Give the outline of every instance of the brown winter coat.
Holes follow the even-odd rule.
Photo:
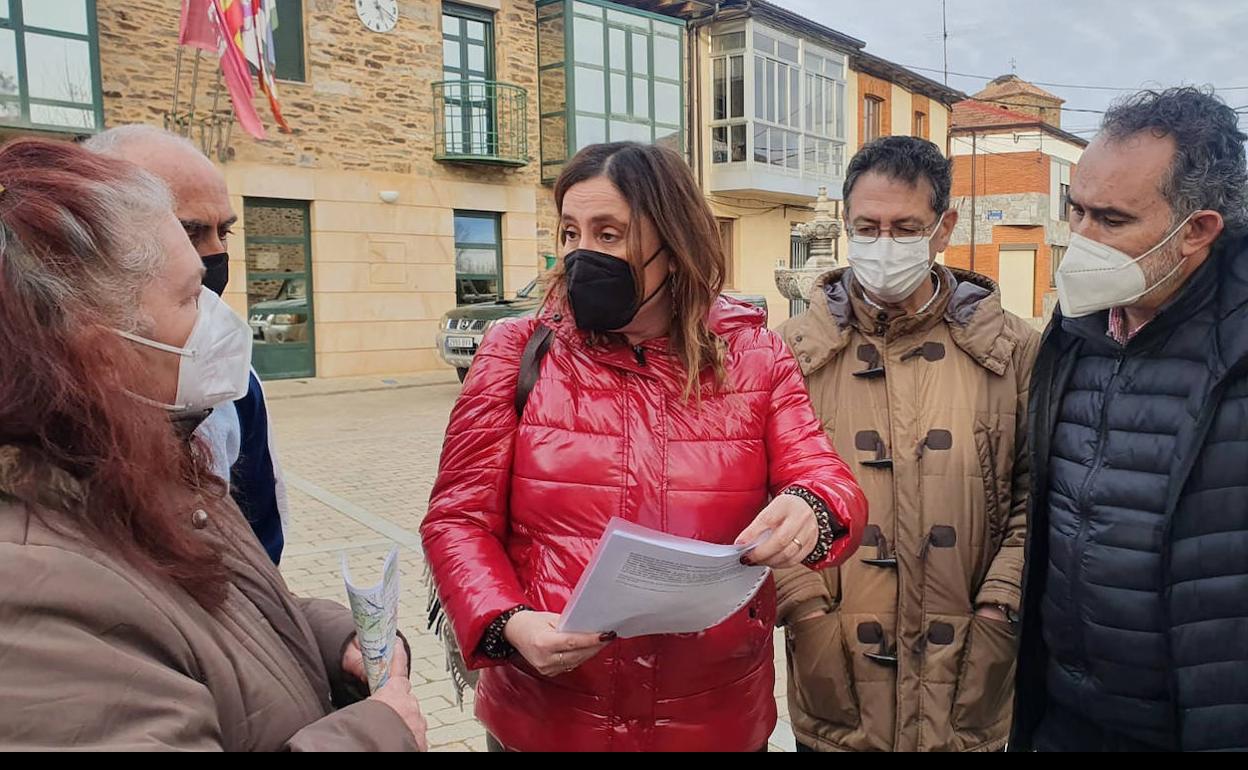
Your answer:
[[[938,267],[940,290],[928,310],[912,317],[887,313],[866,302],[849,269],[828,273],[812,294],[812,307],[780,329],[801,365],[815,408],[838,453],[853,466],[870,505],[869,525],[858,553],[839,568],[817,573],[795,569],[778,573],[779,621],[787,626],[790,715],[798,741],[823,750],[969,751],[1001,749],[1008,734],[1016,642],[1009,624],[975,616],[976,607],[997,604],[1019,609],[1028,479],[1024,431],[1029,378],[1040,336],[1032,327],[1002,309],[996,285],[982,276]],[[828,614],[798,621],[820,610]]]
[[[334,602],[293,598],[234,503],[227,498],[186,516],[186,523],[219,547],[230,575],[227,599],[219,611],[207,612],[176,584],[149,575],[86,539],[71,518],[51,511],[82,503],[83,490],[71,476],[13,447],[0,447],[0,750],[217,750],[240,751],[307,750],[417,750],[414,736],[394,710],[372,699],[350,703],[348,678],[341,669],[342,654],[355,629],[350,612]],[[41,511],[37,516],[19,497],[37,496]]]

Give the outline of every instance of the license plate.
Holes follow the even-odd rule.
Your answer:
[[[453,336],[447,338],[446,343],[447,347],[458,349],[470,349],[475,347],[475,340],[471,337],[461,337]]]

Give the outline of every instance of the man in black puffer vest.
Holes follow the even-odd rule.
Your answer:
[[[1185,88],[1137,94],[1114,106],[1076,169],[1070,193],[1072,240],[1057,277],[1060,308],[1046,332],[1031,384],[1030,424],[1032,487],[1014,726],[1009,749],[1019,751],[1248,750],[1248,236],[1248,191],[1244,141],[1234,112],[1208,90]]]

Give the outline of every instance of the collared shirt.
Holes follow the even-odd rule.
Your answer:
[[[1124,308],[1116,307],[1110,310],[1109,314],[1107,335],[1116,342],[1124,346],[1148,325],[1147,321],[1132,330]]]

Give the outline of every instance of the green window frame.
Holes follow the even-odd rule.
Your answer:
[[[92,133],[103,129],[103,113],[96,6],[95,0],[82,0],[68,12],[43,0],[0,0],[0,126],[70,133]],[[64,66],[64,81],[52,86],[58,74],[44,75],[56,66]],[[59,46],[61,56],[54,53]],[[30,81],[34,69],[35,82]]]
[[[303,337],[283,340],[255,339],[257,327],[253,326],[252,364],[263,380],[316,376],[315,318],[311,226],[311,203],[305,200],[245,197],[243,207],[244,251],[247,266],[246,277],[249,324],[265,317],[259,310],[264,303],[288,298],[285,292],[295,285],[302,285],[302,305],[289,308],[285,314],[303,317]],[[258,209],[298,211],[300,222],[299,234],[294,235],[260,234],[256,219]],[[262,269],[256,266],[264,247],[298,246],[304,258],[298,270]],[[253,286],[268,282],[282,284],[277,295],[258,302],[254,301]]]
[[[553,181],[568,158],[590,143],[627,140],[665,143],[684,155],[685,127],[685,30],[680,20],[602,0],[547,0],[538,3],[539,51],[539,112],[542,134],[542,180]]]
[[[460,85],[444,85],[443,101],[446,153],[453,155],[476,156],[495,156],[498,151],[498,139],[494,128],[496,104],[494,90],[491,86],[495,79],[494,36],[494,15],[490,11],[444,2],[440,18],[443,48],[442,80],[449,84],[459,81]],[[473,58],[480,53],[479,67]]]
[[[303,0],[276,0],[277,17],[277,25],[273,32],[275,62],[274,75],[279,80],[298,82],[306,82]]]
[[[497,212],[470,210],[454,210],[456,269],[456,301],[459,306],[495,301],[503,297],[502,216]],[[494,272],[490,273],[462,269],[461,258],[466,256],[466,252],[482,252],[493,251]],[[488,223],[492,230],[492,239],[486,240],[467,233],[471,230],[480,231],[481,227],[473,228],[468,223]],[[482,291],[493,281],[493,291]]]

